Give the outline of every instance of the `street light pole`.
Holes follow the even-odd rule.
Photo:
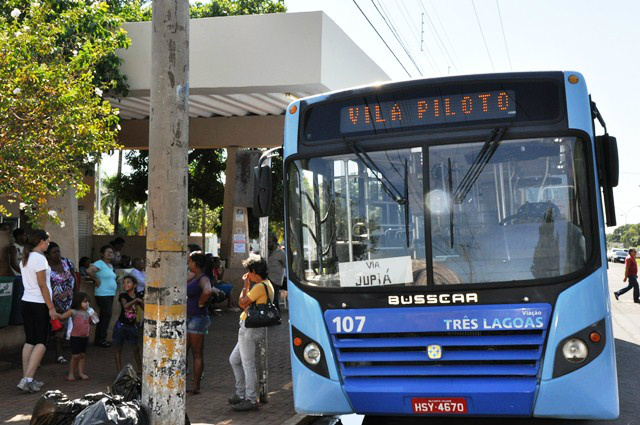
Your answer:
[[[624,213],[625,221],[625,225],[629,224],[628,223],[628,219],[627,221],[628,216],[627,216],[630,211],[636,208],[640,208],[640,205],[637,205],[630,208]]]
[[[189,0],[154,0],[152,6],[152,34],[151,99],[149,142],[149,180],[147,247],[147,275],[145,299],[144,356],[142,402],[148,412],[151,425],[168,425],[185,424],[186,362],[186,255],[187,233],[187,166],[189,117],[188,112]]]

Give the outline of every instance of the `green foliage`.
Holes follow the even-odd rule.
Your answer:
[[[147,222],[147,211],[146,204],[138,205],[140,204],[123,204],[121,210],[121,216],[119,230],[123,230],[129,236],[137,235],[142,236],[146,234]]]
[[[281,13],[286,12],[286,7],[283,0],[211,0],[213,1],[203,3],[197,2],[191,5],[190,10],[190,18],[196,18],[244,15],[258,14]]]
[[[190,204],[188,212],[188,233],[198,232],[197,233],[201,232],[202,226],[202,207],[203,203],[199,200],[195,200]],[[207,208],[206,210],[205,233],[214,233],[220,235],[221,229],[221,224],[222,204],[213,209]]]
[[[106,0],[114,14],[116,14],[125,22],[130,22],[151,21],[151,1],[141,0]]]
[[[93,235],[113,235],[113,224],[110,222],[109,217],[100,210],[96,210],[94,213],[93,228]]]
[[[148,174],[148,151],[130,151],[125,154],[125,160],[132,170],[131,174],[109,177],[109,182],[104,184],[112,194],[119,199],[122,204],[143,204],[147,202]]]
[[[4,194],[8,202],[19,202],[32,221],[39,221],[55,215],[49,213],[48,198],[57,197],[69,187],[75,188],[80,198],[90,189],[83,182],[84,174],[102,154],[117,147],[116,137],[119,126],[117,113],[102,97],[103,91],[126,93],[126,79],[117,69],[120,62],[115,53],[115,49],[128,47],[129,42],[124,31],[119,28],[120,20],[111,13],[106,3],[83,0],[6,0],[0,6],[0,193]],[[6,213],[6,209],[0,204],[0,213]]]
[[[222,176],[226,169],[226,163],[223,149],[206,149],[202,150],[194,150],[190,151],[188,156],[189,168],[189,179],[188,183],[189,193],[189,198],[192,202],[195,200],[200,200],[205,202],[209,209],[214,209],[218,206],[223,204],[224,192],[224,185],[222,181]]]
[[[283,0],[211,0],[203,2],[196,2],[190,5],[190,18],[200,18],[226,16],[275,13],[282,13],[286,12],[286,7]],[[152,8],[151,1],[139,0],[107,0],[114,11],[127,22],[151,21],[152,17]]]
[[[612,234],[607,235],[607,245],[614,243],[622,243],[624,247],[628,248],[632,247],[636,247],[640,246],[640,224],[628,224],[626,225],[617,227]]]

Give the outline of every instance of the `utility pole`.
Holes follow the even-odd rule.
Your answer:
[[[142,402],[149,415],[151,425],[175,425],[185,423],[186,299],[187,190],[188,117],[189,0],[154,0],[152,7],[152,43],[150,137],[149,144],[149,184],[147,250],[147,282],[145,298],[144,360],[142,390]]]
[[[424,19],[425,15],[423,12],[421,15],[421,38],[420,45],[421,51],[424,51],[423,47],[424,43]]]
[[[257,358],[257,364],[259,391],[259,399],[261,403],[266,404],[269,400],[268,373],[268,327],[265,330],[265,338],[258,343]],[[268,262],[269,251],[268,249],[269,231],[269,216],[259,217],[259,243],[261,256]],[[267,158],[263,164],[271,166],[271,159]],[[277,303],[279,301],[273,300]]]

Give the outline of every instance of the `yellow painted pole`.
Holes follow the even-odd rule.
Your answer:
[[[185,419],[186,309],[186,290],[187,196],[188,112],[189,0],[154,0],[152,26],[151,107],[150,118],[147,251],[147,276],[145,300],[144,354],[142,400],[149,413],[151,425],[168,425],[183,424]]]

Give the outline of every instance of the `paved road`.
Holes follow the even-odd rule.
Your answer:
[[[640,304],[633,304],[631,291],[616,301],[611,292],[611,297],[618,372],[621,416],[616,421],[586,421],[547,419],[527,419],[433,418],[381,418],[350,415],[341,417],[338,423],[335,418],[322,418],[311,423],[315,425],[415,425],[419,424],[440,425],[558,425],[562,424],[571,425],[640,425]],[[619,263],[609,264],[609,285],[612,292],[626,286],[623,282],[624,265]]]

